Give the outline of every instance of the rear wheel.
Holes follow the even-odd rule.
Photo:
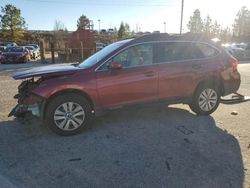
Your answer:
[[[91,118],[91,108],[89,102],[83,97],[77,94],[71,93],[73,94],[63,94],[53,99],[48,105],[46,113],[46,120],[51,130],[60,135],[65,135],[63,136],[76,134],[82,131],[88,124]]]
[[[214,112],[217,108],[220,102],[221,93],[220,92],[219,87],[213,84],[207,83],[206,83],[201,86],[199,86],[195,93],[191,104],[189,104],[190,107],[192,111],[199,115],[208,115]]]

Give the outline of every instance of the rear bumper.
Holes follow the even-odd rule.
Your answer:
[[[236,74],[235,72],[231,79],[228,80],[224,80],[224,89],[223,96],[230,95],[228,94],[236,93],[238,90],[240,86],[241,82],[240,74],[237,72]]]
[[[224,96],[237,92],[240,86],[240,81],[233,81],[235,82],[225,83],[224,84],[224,89],[223,96]]]

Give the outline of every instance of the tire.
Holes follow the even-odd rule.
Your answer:
[[[22,63],[24,63],[22,64],[27,63],[27,59],[24,57]]]
[[[218,108],[220,101],[221,97],[221,93],[219,88],[217,85],[210,83],[204,83],[204,84],[198,87],[194,94],[192,101],[191,105],[190,103],[189,105],[192,111],[196,113],[198,115],[208,115],[212,113]]]
[[[91,113],[91,107],[88,101],[83,97],[77,94],[71,93],[66,93],[68,94],[63,94],[53,99],[48,105],[46,109],[46,114],[45,121],[46,123],[52,131],[59,135],[66,136],[72,135],[80,133],[83,129],[83,128],[87,128],[91,119],[93,115]]]

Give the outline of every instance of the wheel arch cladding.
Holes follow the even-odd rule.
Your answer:
[[[63,94],[70,94],[70,93],[74,94],[78,94],[78,95],[83,97],[89,102],[91,109],[95,110],[95,103],[94,105],[93,101],[89,95],[84,92],[81,91],[76,89],[64,89],[66,90],[62,90],[57,92],[52,95],[47,99],[46,100],[42,108],[43,108],[42,111],[42,119],[46,118],[45,117],[47,107],[50,102],[51,101],[58,96],[62,95]]]
[[[194,92],[196,92],[197,89],[202,85],[207,84],[211,84],[211,85],[219,87],[219,89],[221,93],[222,96],[224,92],[224,85],[222,79],[214,76],[210,76],[212,77],[209,77],[200,81],[197,85]]]

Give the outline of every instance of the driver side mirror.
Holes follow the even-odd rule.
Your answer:
[[[116,70],[124,68],[123,67],[122,63],[120,62],[112,62],[112,64],[111,62],[109,66],[108,66],[110,70]]]

